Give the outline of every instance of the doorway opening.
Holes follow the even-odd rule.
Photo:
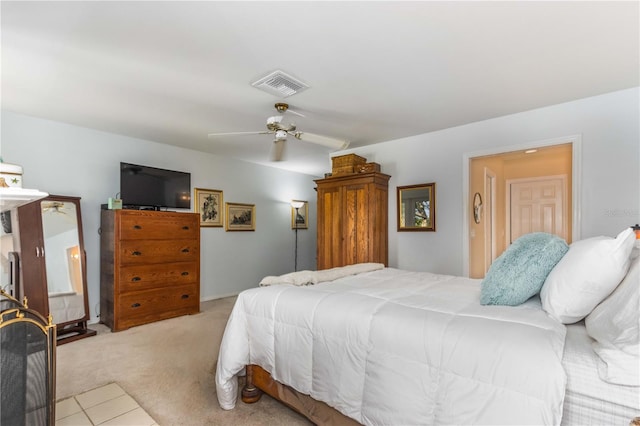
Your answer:
[[[494,260],[510,245],[514,237],[531,232],[547,232],[559,235],[569,243],[579,238],[579,204],[580,136],[573,136],[534,143],[529,145],[465,154],[464,159],[464,199],[465,213],[463,217],[463,248],[464,274],[473,278],[483,278]],[[479,192],[483,201],[479,218],[473,214],[473,196]]]

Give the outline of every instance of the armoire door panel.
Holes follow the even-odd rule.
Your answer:
[[[33,309],[46,317],[49,313],[45,260],[43,233],[40,202],[33,202],[19,207],[18,211],[19,247],[15,249],[20,252],[21,272],[22,276],[20,298],[27,297],[29,308]]]
[[[343,195],[340,191],[334,190],[329,192],[331,200],[330,204],[332,208],[328,217],[331,219],[328,224],[329,233],[328,244],[325,248],[327,255],[325,258],[328,265],[341,265],[344,254],[344,250],[343,219],[340,213],[343,210],[344,202],[342,198]]]
[[[322,201],[319,203],[318,226],[326,231],[318,234],[317,257],[318,269],[324,269],[324,265],[332,264],[342,256],[341,244],[339,242],[342,237],[341,233],[342,219],[337,213],[342,210],[340,197],[341,193],[334,188],[326,191],[319,191],[318,198]],[[335,221],[330,219],[335,217]]]
[[[374,259],[388,259],[388,236],[386,231],[388,230],[388,194],[386,188],[375,187],[373,199],[369,204],[372,211],[369,220],[373,222],[370,226],[371,232],[370,240],[371,242],[370,247],[373,251],[371,255]]]
[[[365,186],[351,187],[347,188],[349,203],[348,211],[350,211],[349,224],[352,226],[349,233],[350,239],[347,245],[347,256],[348,264],[352,264],[366,262],[370,257],[370,225],[369,223],[370,215],[368,211],[369,207],[367,201],[367,196],[368,192]]]
[[[357,247],[358,241],[357,237],[358,219],[358,208],[357,197],[358,193],[357,189],[350,188],[346,188],[345,195],[346,200],[344,213],[346,215],[344,232],[345,236],[344,247],[345,251],[344,264],[352,264],[357,263]]]

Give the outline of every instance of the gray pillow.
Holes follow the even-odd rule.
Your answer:
[[[559,237],[551,234],[539,232],[524,235],[519,238],[501,255],[494,261],[481,284],[480,304],[485,305],[504,305],[515,306],[523,303],[533,296],[539,293],[545,281],[546,277],[569,249],[567,243]]]

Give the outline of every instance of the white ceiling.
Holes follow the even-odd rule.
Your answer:
[[[623,89],[639,85],[639,2],[268,2],[1,2],[2,80],[2,108],[10,111],[203,151],[315,175],[330,171],[329,149],[289,138],[285,162],[269,163],[271,135],[243,136],[208,139],[206,133],[264,130],[267,117],[276,113],[272,105],[281,99],[250,86],[252,81],[278,68],[306,82],[311,88],[285,99],[292,107],[307,117],[287,116],[300,130],[350,140],[353,147],[391,140]]]

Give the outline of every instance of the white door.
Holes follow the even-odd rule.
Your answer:
[[[566,240],[567,229],[566,208],[566,176],[553,176],[530,179],[521,179],[507,181],[509,201],[507,204],[509,220],[507,222],[510,229],[510,240],[506,242],[510,244],[522,235],[534,232],[545,232],[557,235]]]

